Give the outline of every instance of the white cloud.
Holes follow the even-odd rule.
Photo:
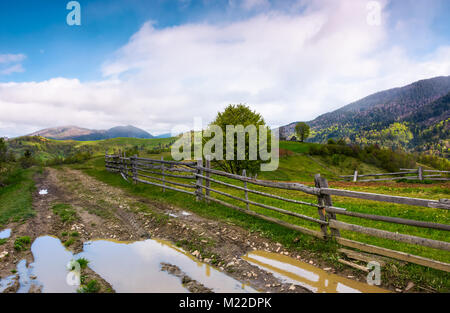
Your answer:
[[[191,124],[194,116],[201,116],[207,124],[216,113],[230,103],[246,103],[263,115],[269,124],[276,126],[298,120],[309,120],[321,114],[377,91],[406,84],[422,78],[450,74],[450,47],[436,47],[433,52],[418,61],[411,58],[402,46],[389,45],[387,22],[377,26],[367,26],[365,1],[329,1],[299,1],[304,9],[301,14],[286,14],[270,11],[239,21],[211,24],[205,23],[189,24],[160,29],[155,28],[152,22],[145,23],[115,55],[102,66],[103,80],[95,82],[81,82],[75,79],[57,78],[42,82],[0,84],[0,115],[4,121],[0,126],[0,134],[17,135],[44,127],[71,124],[94,128],[104,128],[122,124],[132,124],[154,133],[166,132],[178,124]]]
[[[23,54],[0,54],[0,64],[2,63],[6,63],[19,62],[25,59],[25,55]]]
[[[13,73],[17,73],[24,72],[24,69],[21,63],[26,57],[24,54],[0,54],[0,75],[8,75]]]

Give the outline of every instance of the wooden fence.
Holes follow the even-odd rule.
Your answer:
[[[256,179],[242,175],[237,175],[211,168],[210,161],[181,162],[141,158],[136,156],[128,157],[119,154],[111,155],[105,154],[105,164],[108,171],[119,173],[125,179],[136,184],[141,183],[162,187],[162,191],[171,190],[194,196],[199,201],[215,202],[225,206],[308,235],[327,240],[333,238],[341,245],[441,270],[450,272],[450,264],[427,258],[368,244],[348,239],[341,236],[340,231],[344,230],[372,236],[446,251],[450,251],[450,242],[437,240],[415,236],[347,223],[337,220],[337,215],[344,215],[374,221],[380,221],[402,225],[406,225],[437,230],[446,232],[450,231],[450,225],[438,223],[349,211],[347,209],[333,206],[332,196],[353,198],[440,209],[446,210],[450,209],[450,203],[449,199],[432,200],[353,191],[329,188],[327,180],[318,173],[315,177],[315,187],[311,187],[297,183],[277,182]],[[307,215],[273,206],[262,201],[250,200],[250,194],[258,195],[260,199],[276,199],[293,205],[303,205],[311,207],[317,210],[317,217],[312,217]],[[292,199],[275,194],[250,188],[249,185],[296,191],[317,197],[317,203]],[[317,230],[297,225],[251,210],[250,205],[298,218],[319,225]],[[224,188],[239,190],[246,195],[242,198],[224,191]],[[234,200],[233,204],[213,196],[215,194],[220,195],[224,198]],[[227,181],[240,182],[241,186],[223,181],[224,177]],[[222,186],[222,191],[212,187],[213,184]],[[234,204],[237,202],[244,203],[244,207]]]
[[[355,170],[353,175],[341,175],[340,177],[347,181],[350,180],[354,182],[366,182],[383,181],[404,179],[413,180],[418,180],[422,181],[426,180],[443,181],[449,181],[450,178],[444,176],[449,175],[450,171],[427,170],[420,167],[417,169],[400,169],[400,172],[386,173],[364,174],[358,174],[358,170]],[[384,176],[392,176],[390,177],[382,177]],[[372,178],[365,178],[367,177],[374,177]],[[374,178],[379,177],[381,178]],[[363,178],[365,179],[358,179]]]

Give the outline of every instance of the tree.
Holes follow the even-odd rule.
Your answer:
[[[295,127],[295,132],[298,138],[300,138],[300,142],[304,142],[309,136],[310,132],[310,128],[307,124],[303,122],[299,122]]]
[[[256,144],[261,150],[260,143],[260,126],[265,126],[265,122],[261,115],[251,110],[249,107],[242,104],[234,105],[229,104],[224,111],[218,113],[215,119],[209,126],[206,132],[203,133],[203,146],[205,147],[211,139],[214,127],[217,126],[221,129],[223,134],[221,152],[215,145],[211,151],[215,154],[218,150],[221,155],[223,160],[213,160],[214,164],[223,170],[232,173],[241,175],[244,168],[248,174],[253,175],[260,171],[260,166],[263,161],[260,159],[260,155],[258,152],[255,160],[250,160],[251,151],[250,144],[250,140],[251,136],[249,130],[254,124],[256,131],[256,142],[252,141],[252,145]],[[244,150],[245,159],[239,159],[237,148],[238,136],[243,136],[240,138],[245,138],[245,152]],[[226,136],[227,126],[235,127],[233,146],[231,146],[230,142],[226,143]],[[266,126],[268,140],[266,149],[270,148],[270,130]],[[230,148],[232,149],[234,156],[232,159],[227,159],[226,155]],[[235,128],[239,125],[243,125],[242,129]]]
[[[0,138],[0,163],[3,162],[5,162],[7,158],[7,146],[5,140],[2,138]]]

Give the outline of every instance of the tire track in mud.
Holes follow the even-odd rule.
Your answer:
[[[281,245],[262,238],[257,235],[225,222],[206,219],[191,212],[187,215],[182,213],[184,209],[175,207],[169,204],[131,195],[119,188],[111,186],[97,180],[78,170],[65,168],[58,170],[57,175],[63,189],[68,187],[66,201],[89,210],[89,207],[98,207],[105,211],[110,212],[113,217],[106,220],[99,229],[86,231],[93,238],[106,238],[100,234],[107,234],[106,239],[113,234],[111,238],[128,241],[133,240],[140,240],[152,237],[178,243],[194,257],[205,263],[209,263],[230,276],[260,291],[283,292],[309,292],[302,286],[282,283],[271,274],[241,259],[247,252],[257,249],[267,250],[271,248],[274,252],[289,252],[281,250]],[[169,217],[170,213],[174,214],[178,217]],[[100,228],[108,228],[105,232]],[[85,225],[88,229],[90,225]]]

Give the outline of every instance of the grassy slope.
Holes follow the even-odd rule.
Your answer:
[[[13,139],[8,142],[9,148],[19,157],[28,149],[32,150],[36,159],[43,161],[49,160],[57,156],[60,157],[65,157],[77,151],[92,151],[95,156],[103,155],[107,149],[111,153],[115,150],[123,149],[124,150],[137,146],[144,151],[157,147],[160,144],[164,146],[168,144],[174,140],[174,138],[148,139],[126,138],[117,138],[93,141],[56,140],[39,137],[20,137],[22,138]]]
[[[352,175],[356,167],[360,173],[375,173],[383,172],[383,170],[371,165],[363,163],[351,157],[341,155],[339,162],[333,162],[329,157],[311,156],[307,154],[311,146],[318,145],[313,143],[303,143],[284,141],[280,141],[280,149],[291,151],[292,155],[281,157],[278,170],[270,172],[260,172],[259,177],[263,179],[285,181],[314,182],[314,175],[319,173],[323,176],[330,180],[338,180],[340,175]]]
[[[327,243],[264,221],[216,204],[207,204],[195,201],[194,197],[185,195],[172,191],[162,193],[160,188],[141,184],[135,186],[124,181],[120,176],[105,171],[103,167],[103,160],[99,158],[77,167],[98,179],[109,184],[123,188],[134,194],[161,201],[168,202],[193,211],[206,217],[230,221],[245,228],[260,232],[264,235],[285,245],[296,249],[311,251],[337,266],[336,260],[337,256],[335,243]],[[406,206],[355,199],[333,197],[334,205],[355,211],[360,212],[438,222],[450,224],[450,214],[444,210]],[[436,199],[449,197],[449,190],[448,185],[410,185],[403,187],[392,184],[375,184],[365,187],[354,185],[345,189]],[[408,264],[394,270],[386,269],[385,275],[393,275],[397,281],[410,280],[422,282],[441,290],[450,290],[450,274],[412,264]],[[440,260],[450,263],[450,256],[448,252],[376,238],[348,232],[342,232],[343,237]],[[442,231],[430,230],[381,222],[365,221],[357,218],[338,216],[338,219],[346,222],[435,239],[448,241],[447,233]],[[317,210],[313,207],[289,204],[281,201],[250,194],[250,200],[275,206],[317,218]],[[284,215],[258,207],[250,206],[252,210],[312,229],[319,230],[318,225],[293,217]],[[273,190],[264,187],[252,186],[251,188],[290,198],[317,203],[316,197],[297,192],[286,190]],[[214,184],[212,187],[234,195],[243,196],[243,192]],[[217,198],[244,207],[238,201],[219,195],[213,195]],[[292,243],[295,237],[301,238],[297,244]],[[236,184],[234,181],[220,178],[225,181]]]
[[[0,228],[2,227],[11,221],[20,221],[28,218],[34,216],[34,212],[32,206],[32,193],[35,188],[33,176],[38,170],[36,167],[25,169],[20,168],[16,166],[12,166],[11,171],[3,181],[6,186],[4,187],[0,187]]]

